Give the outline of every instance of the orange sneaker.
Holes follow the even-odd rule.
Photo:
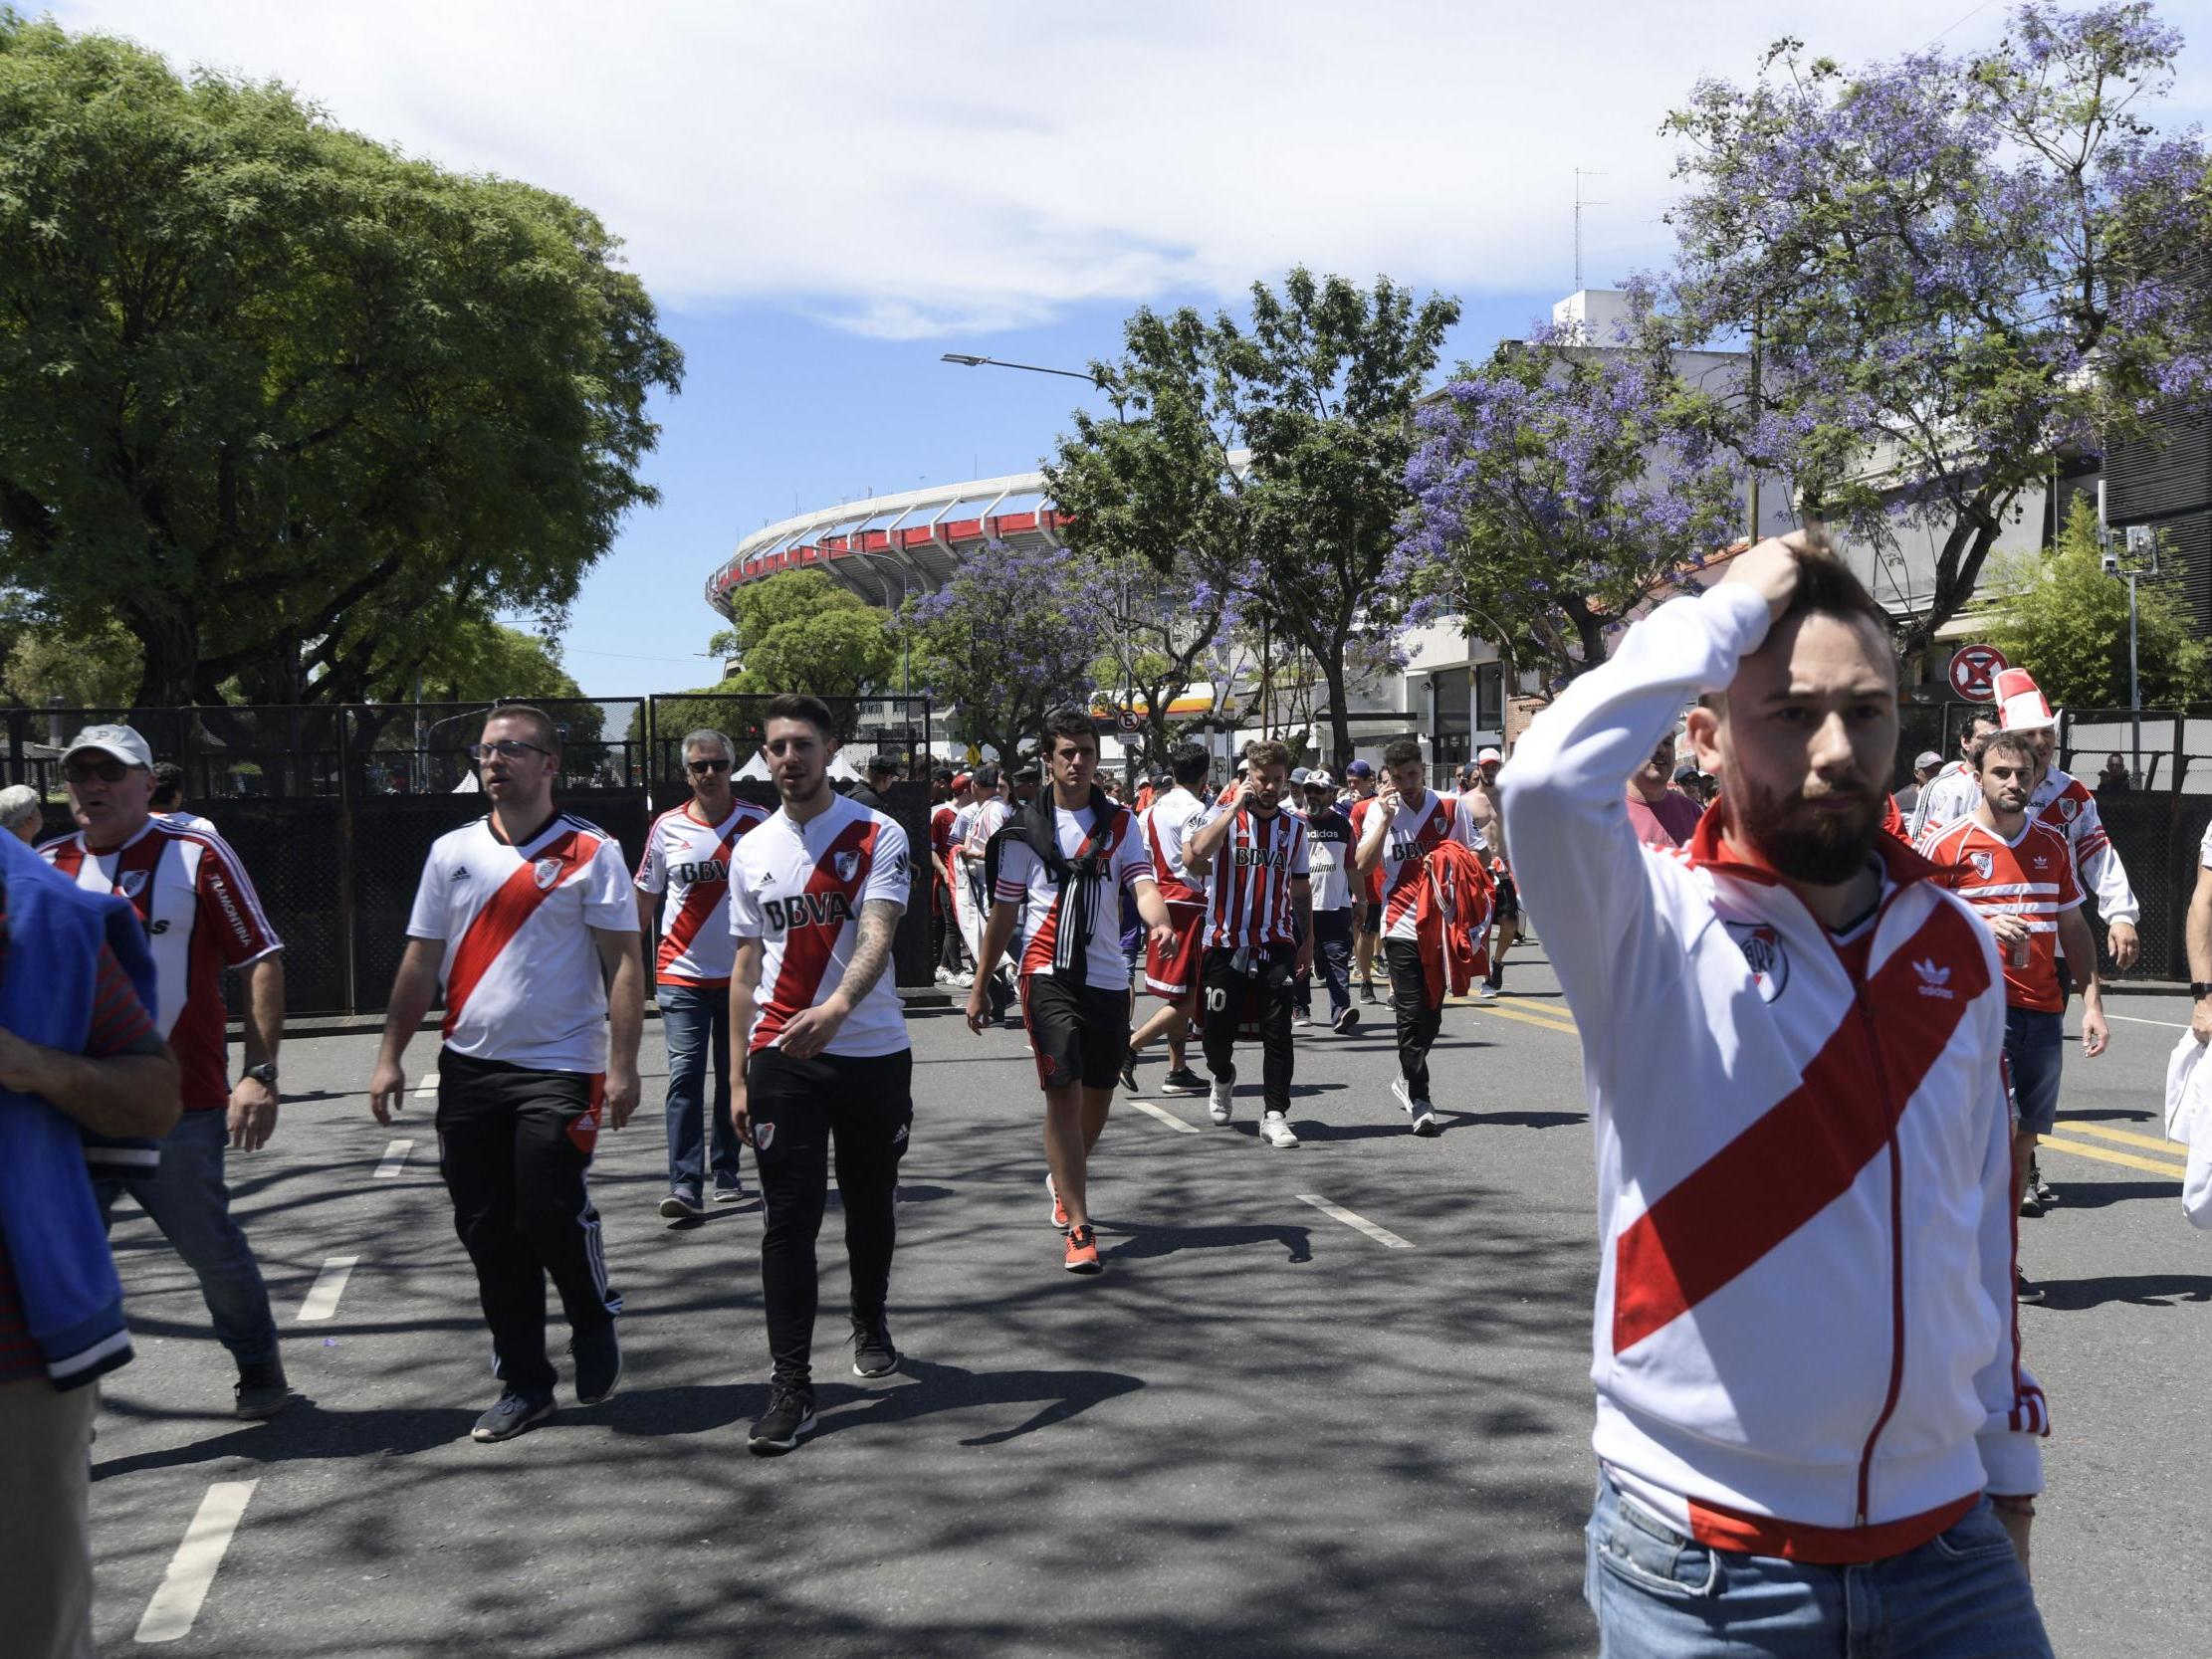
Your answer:
[[[1069,1216],[1057,1193],[1053,1178],[1048,1171],[1045,1181],[1050,1202],[1052,1223],[1063,1235],[1069,1231]]]
[[[1063,1266],[1068,1272],[1094,1276],[1102,1271],[1102,1263],[1096,1246],[1092,1227],[1085,1225],[1071,1227],[1067,1233]]]

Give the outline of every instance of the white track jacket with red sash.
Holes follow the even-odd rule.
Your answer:
[[[1901,842],[1876,837],[1885,874],[1880,910],[1849,952],[1771,872],[1725,861],[1716,809],[1680,853],[1641,848],[1627,822],[1623,786],[1694,696],[1725,687],[1768,630],[1766,603],[1746,586],[1724,583],[1698,599],[1675,599],[1630,630],[1615,658],[1574,682],[1523,736],[1502,776],[1514,828],[1514,872],[1578,1020],[1596,1140],[1602,1256],[1594,1328],[1595,1449],[1623,1487],[1682,1531],[1724,1548],[1828,1561],[1874,1560],[1917,1546],[1959,1517],[1978,1494],[2039,1491],[2045,1399],[2021,1363],[2015,1312],[2010,1131],[2001,1066],[2006,1001],[1989,933]]]

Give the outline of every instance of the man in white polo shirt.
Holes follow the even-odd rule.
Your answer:
[[[621,1302],[608,1285],[598,1218],[585,1182],[601,1122],[622,1129],[638,1102],[637,1055],[643,1019],[643,970],[629,874],[615,838],[553,805],[560,742],[552,719],[533,707],[493,709],[472,751],[493,810],[484,818],[438,839],[423,870],[370,1089],[371,1111],[382,1124],[405,1104],[404,1050],[443,984],[445,1003],[436,1125],[459,1235],[474,1264],[504,1394],[471,1430],[479,1442],[509,1439],[553,1413],[554,1371],[546,1354],[546,1278],[552,1277],[570,1327],[576,1399],[589,1406],[612,1395],[622,1368],[613,1320]]]

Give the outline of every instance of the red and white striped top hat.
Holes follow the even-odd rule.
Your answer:
[[[2028,671],[2016,668],[2007,668],[1994,675],[1993,689],[2000,711],[2002,728],[2009,731],[2042,729],[2056,726],[2058,717]]]

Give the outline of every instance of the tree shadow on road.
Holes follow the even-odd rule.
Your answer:
[[[309,1397],[297,1397],[281,1415],[264,1421],[237,1424],[230,1432],[182,1446],[95,1462],[91,1473],[97,1482],[152,1469],[179,1467],[237,1457],[264,1464],[304,1459],[326,1460],[418,1453],[465,1439],[484,1406],[346,1410],[327,1409]]]

